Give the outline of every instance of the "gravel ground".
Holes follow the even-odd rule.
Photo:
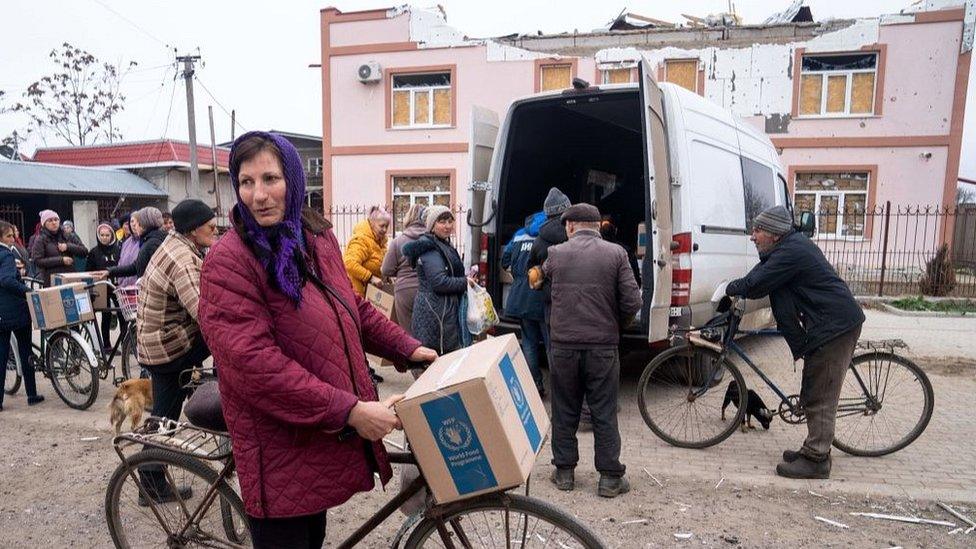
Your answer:
[[[949,535],[949,528],[888,522],[849,515],[856,510],[953,520],[932,501],[872,496],[822,489],[812,494],[802,482],[794,489],[730,480],[716,487],[716,479],[654,473],[664,486],[659,486],[639,469],[629,471],[634,491],[612,501],[596,497],[597,473],[579,468],[576,492],[557,492],[547,480],[551,470],[547,450],[540,457],[531,482],[532,494],[570,511],[601,534],[610,547],[668,547],[681,545],[715,547],[814,547],[971,547],[976,545],[976,535]],[[99,401],[88,411],[69,410],[57,398],[47,380],[38,381],[48,400],[39,407],[27,408],[23,393],[5,399],[0,424],[0,548],[37,547],[111,547],[103,510],[105,487],[119,460],[110,445],[111,436],[106,407],[113,393],[109,385],[103,385]],[[332,547],[391,496],[376,489],[329,512],[328,545]],[[364,547],[387,547],[403,518],[398,513],[363,542]],[[410,378],[384,371],[389,380],[381,386],[385,393],[404,390]],[[958,503],[960,511],[976,518],[976,493],[970,501]],[[844,523],[847,530],[816,521],[817,516]],[[931,375],[960,375],[952,369],[934,367]],[[674,537],[681,532],[693,534],[686,542]]]

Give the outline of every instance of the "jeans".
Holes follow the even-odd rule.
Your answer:
[[[834,338],[815,351],[804,358],[800,399],[800,403],[804,410],[807,422],[808,435],[801,448],[800,453],[812,461],[821,462],[829,458],[831,446],[834,438],[837,408],[846,373],[851,362],[856,343],[860,335],[861,325]]]
[[[17,338],[17,351],[21,364],[23,381],[28,398],[37,397],[35,374],[30,358],[32,354],[31,344],[32,328],[29,324],[23,328],[13,329],[0,329],[0,355],[3,361],[3,368],[0,368],[0,383],[5,383],[7,372],[6,367],[10,352],[11,334]],[[0,391],[0,406],[2,406],[4,393]]]
[[[248,516],[252,544],[255,549],[320,549],[324,543],[326,531],[326,511],[319,513],[305,516],[282,518],[257,518]]]
[[[545,328],[542,321],[537,320],[521,319],[520,321],[522,338],[521,343],[521,347],[536,386],[541,393],[544,389],[543,378],[540,363],[541,359],[539,351],[539,344],[543,343],[547,349],[549,346],[549,341],[548,332]]]
[[[579,459],[577,433],[584,401],[588,402],[591,412],[594,436],[595,468],[605,476],[622,477],[626,469],[620,462],[621,441],[617,419],[620,362],[617,348],[571,349],[553,345],[550,355],[550,373],[552,412],[552,438],[553,464],[560,469],[574,469]]]

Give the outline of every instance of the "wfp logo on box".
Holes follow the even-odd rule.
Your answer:
[[[508,386],[517,409],[521,412],[526,403],[524,394],[517,376],[513,375],[507,379]]]
[[[454,452],[457,452],[465,449],[471,445],[472,437],[472,431],[470,426],[466,423],[455,418],[449,418],[443,422],[437,433],[438,439],[441,445]]]

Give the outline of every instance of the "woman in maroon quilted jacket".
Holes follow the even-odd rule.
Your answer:
[[[373,489],[375,472],[384,484],[391,478],[391,469],[381,438],[401,425],[390,406],[403,396],[394,395],[381,403],[368,373],[364,350],[403,365],[408,361],[430,361],[437,353],[424,347],[354,293],[344,268],[339,246],[328,221],[303,206],[305,191],[304,169],[297,150],[281,136],[253,131],[238,138],[231,149],[230,174],[239,201],[230,215],[234,226],[208,253],[202,270],[199,323],[219,371],[219,387],[224,415],[229,429],[254,547],[321,547],[325,536],[325,510],[345,503],[354,493]]]

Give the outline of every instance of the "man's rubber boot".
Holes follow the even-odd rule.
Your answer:
[[[782,459],[784,462],[791,463],[793,462],[801,455],[799,451],[791,450],[785,450],[782,455]]]
[[[177,499],[184,500],[190,499],[193,494],[192,488],[188,486],[184,486],[179,488],[177,492],[168,487],[159,494],[155,494],[151,495],[152,499],[154,503],[167,503],[177,501]],[[148,500],[141,489],[138,496],[138,505],[142,507],[148,507],[150,504]],[[147,487],[145,491],[154,492],[152,488]]]
[[[614,477],[601,474],[598,487],[598,495],[607,498],[613,498],[630,491],[630,486],[629,481],[624,477]]]
[[[831,461],[829,457],[825,460],[820,462],[813,461],[803,455],[799,455],[793,462],[782,462],[777,465],[776,472],[779,476],[796,479],[827,479],[830,477]]]
[[[555,485],[558,490],[565,491],[571,491],[575,488],[574,469],[564,469],[556,468],[551,475],[551,482]]]

